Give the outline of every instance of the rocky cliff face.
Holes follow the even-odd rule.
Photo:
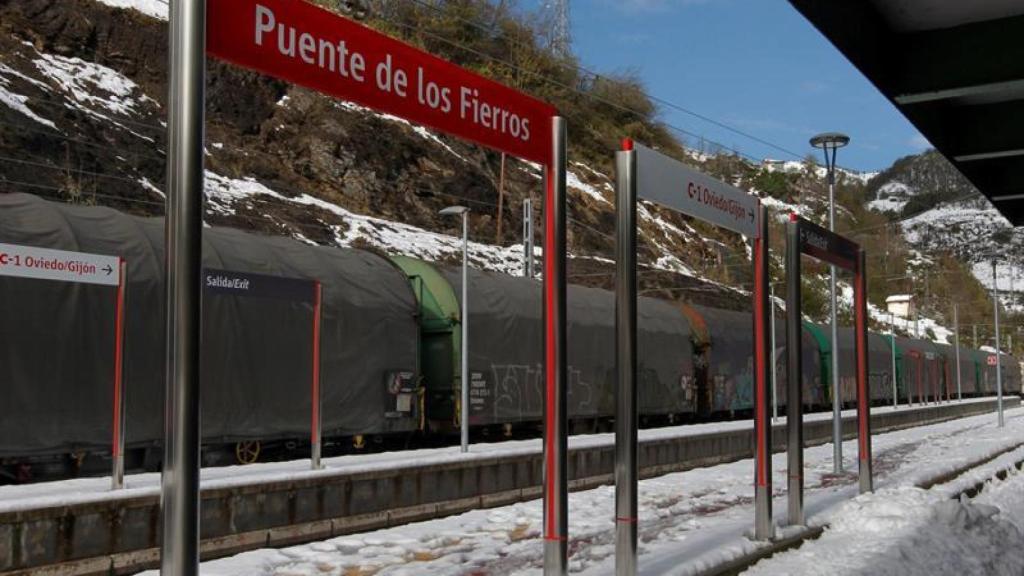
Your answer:
[[[463,203],[471,208],[471,258],[476,266],[518,274],[522,271],[522,204],[532,197],[538,219],[543,180],[538,166],[507,157],[503,173],[500,155],[386,115],[211,60],[207,67],[206,165],[206,222],[327,245],[354,246],[454,263],[459,255],[458,222],[437,216],[443,206]],[[0,0],[0,192],[27,192],[68,202],[103,204],[141,215],[162,214],[165,164],[167,5],[160,0]],[[749,306],[750,254],[741,238],[652,205],[640,206],[640,290],[663,297],[742,309]],[[614,192],[611,179],[612,146],[622,135],[664,134],[656,124],[625,120],[620,109],[576,107],[578,117],[570,126],[569,207],[570,281],[611,288],[614,276]],[[827,208],[820,168],[796,162],[754,164],[729,154],[699,153],[676,146],[671,153],[717,177],[758,194],[782,220],[791,209],[821,220]],[[839,214],[850,228],[862,224],[865,198],[875,198],[872,208],[906,207],[925,189],[956,195],[964,184],[928,155],[902,160],[865,186],[865,175],[842,175]],[[591,90],[601,89],[602,98],[637,94],[591,81]],[[908,236],[928,251],[927,234],[908,227]],[[775,222],[773,249],[782,255],[781,227]],[[820,292],[825,283],[814,277],[809,289]],[[610,134],[605,127],[620,125],[625,132]],[[488,74],[488,67],[467,62]]]
[[[470,205],[475,264],[514,273],[520,272],[523,199],[530,197],[539,208],[543,185],[539,167],[508,157],[502,179],[500,155],[370,110],[211,60],[208,64],[207,109],[207,223],[295,237],[305,242],[359,246],[441,260],[453,259],[459,247],[447,233],[457,232],[457,222],[438,217],[439,208],[458,203]],[[3,192],[28,192],[71,202],[103,204],[139,214],[154,215],[162,212],[166,149],[166,5],[160,0],[16,0],[0,3],[0,186]],[[603,170],[573,160],[570,167],[570,244],[573,281],[610,286],[614,223],[612,184]],[[705,236],[678,215],[647,206],[643,211],[642,260],[661,269],[673,288],[698,287],[690,260],[721,261],[724,244],[713,232]]]

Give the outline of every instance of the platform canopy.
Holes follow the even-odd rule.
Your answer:
[[[790,0],[791,4],[822,32],[993,204],[1014,226],[1024,225],[1024,39],[1024,0]]]

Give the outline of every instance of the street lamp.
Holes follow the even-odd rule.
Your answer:
[[[468,425],[469,413],[469,379],[468,356],[468,230],[468,218],[469,208],[457,205],[444,208],[438,214],[443,215],[462,215],[462,239],[463,243],[462,258],[462,284],[461,293],[462,297],[461,326],[461,399],[460,421],[461,433],[461,452],[468,452],[468,445],[469,429]]]
[[[1000,340],[999,295],[996,258],[993,254],[992,261],[993,299],[994,327],[995,333],[994,343],[996,362],[997,405],[998,413],[998,427],[1004,427],[1001,363]]]
[[[836,266],[830,265],[830,306],[831,328],[831,348],[833,412],[834,473],[839,474],[843,471],[842,449],[841,396],[839,382],[839,372],[837,326],[836,280]],[[822,149],[824,156],[827,173],[829,192],[829,230],[834,232],[835,208],[834,195],[836,154],[838,149],[847,145],[850,139],[847,135],[836,132],[827,132],[815,136],[810,139],[811,146]]]

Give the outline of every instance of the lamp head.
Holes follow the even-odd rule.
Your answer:
[[[849,136],[838,132],[827,132],[816,135],[809,140],[812,147],[823,149],[836,149],[846,146],[850,140]]]
[[[458,205],[447,207],[439,211],[439,215],[460,215],[469,212],[469,208],[464,206]]]

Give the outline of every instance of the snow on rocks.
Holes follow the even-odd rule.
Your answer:
[[[15,111],[47,127],[57,130],[56,125],[50,120],[39,115],[26,105],[30,100],[27,96],[15,93],[10,88],[10,76],[16,75],[23,76],[23,75],[0,63],[0,102]]]
[[[56,82],[61,89],[71,95],[78,103],[95,108],[101,108],[108,112],[122,116],[132,116],[140,113],[140,108],[147,105],[157,107],[158,103],[144,93],[137,84],[113,69],[77,58],[44,53],[39,53],[39,58],[33,62],[43,75]]]
[[[352,246],[364,242],[378,247],[388,253],[406,255],[433,261],[439,261],[460,255],[462,249],[461,238],[428,231],[415,226],[354,213],[337,205],[305,193],[290,197],[283,195],[252,178],[234,179],[207,170],[205,174],[205,189],[208,209],[224,216],[234,215],[241,204],[257,207],[262,202],[272,201],[283,202],[316,208],[340,218],[348,226],[329,225],[334,231],[336,246]],[[469,248],[470,264],[475,267],[517,275],[522,275],[523,257],[522,245],[498,246],[471,241]],[[293,237],[300,237],[293,230]]]
[[[133,10],[156,19],[164,20],[168,20],[169,5],[166,0],[97,0],[103,4],[116,8]]]

